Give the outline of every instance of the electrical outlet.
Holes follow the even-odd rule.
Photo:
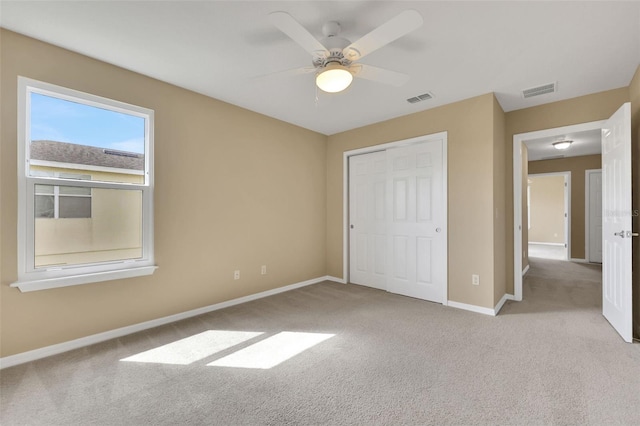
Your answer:
[[[475,274],[473,274],[472,277],[472,285],[478,285],[480,284],[480,280],[479,275]]]
[[[235,270],[234,273],[234,280],[239,280],[240,278],[240,272],[239,270]]]
[[[262,265],[261,268],[261,275],[266,275],[267,273],[267,267],[266,265]]]

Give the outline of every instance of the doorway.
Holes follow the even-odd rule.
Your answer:
[[[344,156],[345,172],[345,276],[349,282],[372,287],[403,295],[446,304],[447,298],[447,262],[446,141],[447,133],[437,134],[345,152]]]
[[[514,268],[514,300],[522,301],[522,283],[523,275],[528,269],[528,254],[524,246],[528,241],[527,235],[528,231],[526,216],[527,211],[526,184],[519,185],[518,182],[525,182],[523,176],[528,176],[528,168],[529,152],[525,141],[538,141],[541,145],[546,144],[549,148],[548,157],[544,157],[544,151],[539,158],[534,157],[532,161],[564,157],[564,155],[559,156],[551,146],[553,141],[558,139],[558,135],[572,135],[591,132],[599,136],[606,120],[586,123],[514,135],[513,142],[513,165],[514,199],[514,256],[513,260]],[[598,136],[598,151],[582,153],[582,155],[600,153],[601,149],[600,139]],[[569,260],[577,260],[570,257]],[[571,249],[568,256],[571,256]],[[569,250],[571,246],[569,241]]]
[[[529,174],[527,180],[528,234],[528,251],[529,257],[533,257],[560,260],[570,260],[571,202],[571,172],[565,172],[551,173]]]
[[[631,228],[632,211],[631,206],[631,108],[629,102],[622,105],[608,120],[514,135],[513,139],[514,225],[514,300],[522,300],[522,265],[526,253],[522,251],[523,239],[523,192],[522,177],[526,175],[525,161],[527,150],[523,141],[536,137],[551,137],[563,133],[599,129],[601,137],[602,199],[602,314],[626,342],[632,342],[633,336],[631,286],[631,261],[632,257],[631,238],[638,235]],[[572,145],[569,139],[563,145]]]

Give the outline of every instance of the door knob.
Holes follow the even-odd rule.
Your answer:
[[[437,229],[436,227],[436,232],[439,233],[441,232],[441,228],[439,226]]]
[[[352,223],[350,226],[351,229],[354,229],[354,225]]]
[[[614,232],[614,236],[618,236],[622,238],[626,237],[625,236],[625,233],[623,229],[622,231],[615,233]]]

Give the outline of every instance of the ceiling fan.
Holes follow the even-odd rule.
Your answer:
[[[339,35],[341,30],[340,23],[331,20],[322,26],[324,39],[318,40],[289,14],[281,11],[269,13],[269,19],[275,26],[312,55],[313,59],[313,66],[294,69],[282,72],[288,74],[298,74],[316,72],[316,86],[325,92],[334,93],[347,89],[355,77],[397,86],[404,84],[410,77],[405,74],[357,62],[367,55],[418,28],[423,24],[423,17],[415,10],[406,10],[362,37],[353,43]]]

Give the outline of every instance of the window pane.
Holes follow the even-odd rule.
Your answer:
[[[35,185],[35,193],[38,194],[53,194],[54,192],[54,186],[46,185]]]
[[[59,218],[91,218],[91,197],[75,197],[59,196]]]
[[[52,171],[65,178],[117,182],[144,183],[145,159],[145,118],[36,93],[30,93],[30,137],[30,151],[29,174],[34,177],[45,171]],[[81,169],[83,173],[71,173],[68,169]]]
[[[87,187],[76,187],[64,186],[60,186],[59,189],[60,194],[69,195],[91,195],[91,188]]]
[[[35,218],[54,218],[54,196],[42,195],[35,195]],[[49,187],[52,189],[54,187]]]
[[[113,189],[92,188],[92,197],[59,196],[60,220],[54,220],[35,218],[35,268],[41,268],[56,265],[73,265],[142,258],[142,191]],[[72,211],[76,214],[86,214],[88,208],[91,218],[82,218],[66,219],[62,217]],[[90,205],[85,204],[89,200]]]

